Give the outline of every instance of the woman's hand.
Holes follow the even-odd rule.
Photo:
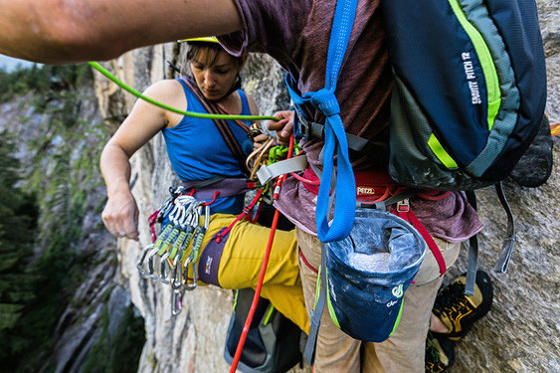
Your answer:
[[[102,219],[107,229],[116,237],[126,237],[130,239],[138,240],[138,208],[134,198],[128,189],[127,190],[117,191],[111,194],[102,213]]]
[[[278,121],[269,121],[266,123],[268,130],[276,131],[277,135],[277,139],[279,144],[286,145],[289,143],[289,139],[293,131],[294,117],[294,111],[280,111],[273,114],[273,116],[281,119]]]

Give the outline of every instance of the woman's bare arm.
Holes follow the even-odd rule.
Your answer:
[[[102,214],[102,219],[109,232],[118,237],[138,238],[138,207],[129,187],[130,171],[129,158],[142,146],[147,142],[168,123],[168,112],[139,99],[131,112],[105,147],[101,155],[100,166],[107,188],[108,200]],[[184,99],[182,95],[182,89],[177,81],[168,80],[157,83],[146,90],[145,95],[170,105],[177,105],[177,98]]]
[[[162,1],[142,0],[0,0],[0,53],[28,60],[47,63],[72,63],[90,60],[105,60],[114,58],[129,50],[140,47],[195,36],[218,35],[234,32],[242,28],[241,20],[233,0],[168,0]]]

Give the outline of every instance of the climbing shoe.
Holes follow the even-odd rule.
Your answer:
[[[461,275],[455,279],[449,284],[441,289],[437,297],[432,311],[443,323],[449,329],[449,334],[443,334],[450,340],[456,341],[465,336],[475,322],[487,313],[491,308],[493,296],[493,287],[490,278],[486,272],[479,270],[476,277],[476,283],[473,296],[468,296],[464,294],[466,278],[466,274]]]
[[[454,342],[445,337],[445,335],[428,332],[426,341],[425,364],[425,373],[438,373],[447,371],[454,362],[455,358],[454,346]]]

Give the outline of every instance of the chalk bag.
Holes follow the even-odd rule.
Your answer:
[[[357,209],[356,220],[349,236],[341,240],[323,244],[323,262],[321,268],[321,278],[327,285],[325,291],[326,301],[332,320],[343,331],[355,339],[372,342],[381,342],[389,338],[397,328],[402,311],[404,293],[412,282],[425,256],[426,244],[420,234],[411,224],[389,212],[370,209]]]

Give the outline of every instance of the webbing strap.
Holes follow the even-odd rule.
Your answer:
[[[293,88],[293,80],[289,74],[287,78],[287,85],[292,100],[296,106],[300,107],[305,103],[309,102],[326,117],[325,123],[323,156],[323,172],[317,200],[316,219],[318,237],[322,243],[341,239],[347,236],[350,232],[354,221],[356,197],[354,192],[356,188],[352,168],[349,157],[346,136],[340,114],[340,108],[335,93],[339,73],[347,47],[355,17],[357,4],[357,0],[339,0],[336,5],[327,58],[325,80],[325,87],[315,92],[308,92],[302,98]],[[336,200],[333,219],[330,226],[328,216],[330,187],[333,176],[333,162],[336,150],[337,157],[336,184],[340,193],[336,193]]]
[[[327,298],[326,293],[327,289],[326,285],[327,281],[326,276],[326,250],[323,243],[321,243],[321,266],[319,272],[320,279],[317,286],[320,286],[319,295],[315,302],[315,306],[312,312],[310,323],[310,328],[308,338],[305,347],[303,355],[307,362],[312,366],[314,362],[317,339],[320,326],[321,318],[326,304]]]
[[[187,191],[195,190],[193,195],[196,199],[203,200],[207,200],[213,198],[216,192],[220,192],[216,197],[222,198],[240,195],[251,189],[254,189],[254,182],[248,179],[242,178],[233,178],[215,177],[210,179],[202,181],[182,181],[181,184]]]
[[[183,183],[187,189],[191,188],[195,188],[195,189],[199,188],[203,188],[217,183],[222,181],[226,178],[220,176],[216,176],[209,179],[199,181],[189,182],[185,182]]]
[[[359,152],[367,155],[372,154],[379,156],[379,154],[387,152],[387,144],[384,142],[375,142],[346,132],[346,137],[348,145],[348,148],[356,152]],[[295,110],[297,117],[297,123],[302,137],[324,139],[324,133],[325,125],[316,122],[308,121],[303,113],[296,106]]]
[[[414,228],[418,231],[425,241],[428,247],[434,256],[438,265],[440,271],[440,275],[443,276],[447,269],[445,261],[442,255],[440,250],[435,241],[422,223],[418,219],[414,213],[410,210],[404,212],[398,212],[397,210],[397,215],[412,224]]]
[[[478,248],[479,248],[477,235],[475,235],[469,239],[468,260],[467,271],[464,295],[474,296],[474,289],[476,281],[476,277],[478,266]],[[476,210],[477,206],[476,200],[476,196],[474,191],[466,191],[467,200],[472,207]]]
[[[296,157],[286,159],[272,164],[268,166],[261,166],[258,170],[256,174],[258,178],[261,185],[264,185],[274,178],[288,173],[293,172],[303,171],[308,165],[306,155],[301,155]]]
[[[513,215],[503,191],[502,185],[503,184],[499,183],[495,185],[496,192],[505,211],[507,215],[508,222],[507,227],[506,237],[502,245],[502,249],[498,260],[494,268],[494,270],[504,273],[507,271],[510,259],[515,242],[515,223]]]

